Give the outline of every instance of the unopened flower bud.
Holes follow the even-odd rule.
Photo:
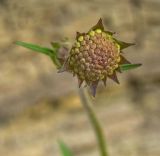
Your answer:
[[[101,18],[98,23],[87,33],[78,33],[76,39],[77,39],[75,43],[70,52],[69,59],[67,60],[68,62],[68,69],[75,74],[76,74],[80,82],[86,81],[87,84],[90,85],[91,89],[95,90],[99,80],[103,80],[104,84],[106,83],[106,79],[107,77],[111,78],[116,82],[118,83],[118,80],[116,76],[116,71],[118,71],[120,63],[121,64],[127,62],[125,58],[120,55],[120,53],[122,49],[123,48],[121,44],[126,44],[127,46],[127,43],[118,41],[119,40],[114,39],[112,35],[114,33],[107,31],[105,31],[102,22]],[[92,96],[95,96],[95,92],[94,90],[94,95]]]

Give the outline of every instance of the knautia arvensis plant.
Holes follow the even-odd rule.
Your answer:
[[[48,48],[28,43],[22,42],[16,42],[16,44],[20,45],[27,48],[40,52],[49,56],[57,67],[58,71],[62,72],[66,71],[71,73],[78,78],[79,88],[84,81],[86,85],[90,87],[91,93],[94,97],[96,93],[96,89],[98,85],[99,81],[103,81],[105,86],[108,77],[113,80],[117,83],[119,83],[117,76],[117,72],[123,72],[121,71],[132,69],[140,66],[142,64],[132,64],[122,56],[122,50],[135,44],[131,43],[127,43],[114,38],[114,32],[106,31],[103,26],[102,19],[99,19],[98,23],[94,26],[86,33],[81,33],[77,32],[75,41],[72,46],[68,46],[65,42],[51,42],[53,49]]]
[[[64,42],[52,42],[52,49],[50,48],[43,47],[33,44],[17,41],[16,44],[30,49],[44,54],[48,55],[56,66],[59,72],[63,72],[66,71],[71,73],[78,78],[79,88],[84,81],[86,85],[90,87],[91,92],[94,97],[96,93],[96,89],[98,85],[99,81],[103,81],[104,85],[106,85],[107,77],[113,80],[117,83],[119,83],[117,76],[117,72],[122,72],[126,70],[133,69],[140,66],[142,64],[132,64],[128,61],[122,56],[122,50],[134,44],[130,43],[123,42],[115,38],[114,37],[114,33],[109,31],[105,30],[101,18],[96,25],[92,27],[89,31],[85,33],[81,33],[77,32],[76,38],[74,43],[70,46]],[[100,125],[93,108],[92,107],[92,101],[88,97],[84,89],[80,89],[80,95],[82,103],[89,117],[94,129],[96,134],[100,152],[101,156],[108,156],[108,152],[106,148],[106,144],[104,135]],[[67,148],[62,142],[60,145],[63,156],[72,156],[71,152]]]
[[[73,45],[69,53],[69,55],[62,68],[60,71],[68,71],[72,73],[77,76],[80,88],[83,82],[84,82],[90,87],[92,95],[95,96],[98,83],[102,80],[104,83],[105,86],[107,78],[111,78],[113,80],[117,83],[119,83],[116,73],[117,71],[121,73],[120,65],[125,64],[130,64],[130,62],[125,59],[122,55],[122,50],[134,44],[130,43],[123,42],[118,40],[113,37],[114,33],[109,31],[105,31],[102,21],[102,19],[100,19],[97,24],[90,29],[87,33],[81,33],[77,32],[75,43]]]

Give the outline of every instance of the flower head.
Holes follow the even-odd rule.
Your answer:
[[[79,87],[81,87],[82,83],[85,82],[90,87],[92,95],[95,96],[98,83],[102,80],[104,83],[105,86],[107,78],[110,78],[116,82],[119,83],[116,73],[117,71],[121,73],[120,66],[120,65],[125,64],[130,64],[130,62],[125,59],[122,55],[122,49],[126,48],[134,44],[130,43],[126,43],[118,40],[113,37],[114,33],[109,31],[105,31],[103,26],[102,19],[100,19],[97,24],[90,29],[87,33],[81,33],[77,32],[76,39],[76,40],[71,49],[69,55],[66,60],[64,64],[62,69],[59,71],[63,71],[65,70],[70,72],[77,76],[79,83]]]

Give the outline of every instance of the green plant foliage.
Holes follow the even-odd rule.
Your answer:
[[[71,151],[67,146],[66,144],[61,141],[59,141],[59,145],[62,155],[63,156],[73,156],[72,152]]]
[[[136,68],[141,66],[143,64],[122,64],[121,66],[120,64],[120,69],[121,71],[125,71]]]
[[[50,56],[51,53],[53,53],[53,50],[45,47],[41,47],[41,46],[29,43],[18,41],[16,41],[15,44],[16,44],[23,47],[30,49],[37,52],[45,54]]]
[[[61,66],[61,65],[57,57],[57,53],[59,48],[60,48],[60,44],[56,43],[52,44],[53,48],[53,49],[48,48],[33,44],[19,41],[16,41],[15,44],[29,49],[34,51],[37,52],[47,55],[51,58],[53,62],[57,67],[58,68],[62,67]]]

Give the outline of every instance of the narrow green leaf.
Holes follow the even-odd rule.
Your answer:
[[[45,47],[41,47],[41,46],[29,43],[18,41],[16,42],[15,43],[15,44],[21,46],[32,50],[36,52],[42,53],[47,55],[51,58],[53,62],[57,67],[58,68],[62,67],[61,66],[61,65],[57,57],[57,55],[58,49],[56,49],[56,48],[54,49],[50,49]],[[55,46],[58,48],[58,44],[59,43],[54,43],[54,47]]]
[[[62,155],[63,156],[73,156],[72,152],[71,151],[67,146],[66,144],[61,141],[59,141],[59,145]]]
[[[49,56],[50,56],[51,53],[53,56],[54,52],[52,49],[50,49],[45,47],[41,47],[41,46],[29,43],[18,41],[16,42],[15,43],[15,44],[21,46],[32,50],[38,52],[45,54]]]
[[[141,66],[143,64],[122,64],[121,66],[120,64],[120,69],[121,71],[125,71],[136,68]]]

